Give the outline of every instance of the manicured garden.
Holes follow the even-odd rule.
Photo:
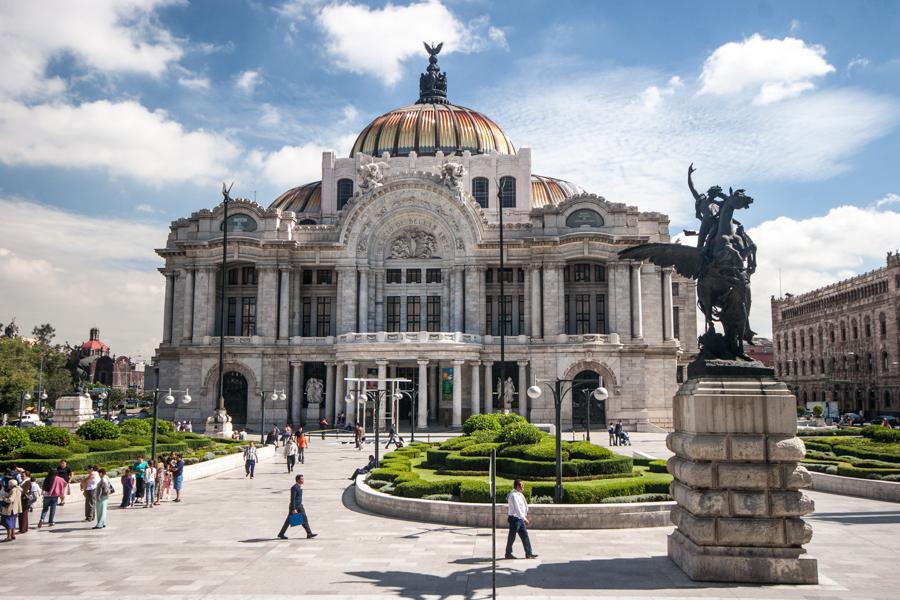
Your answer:
[[[491,451],[497,450],[497,481],[498,501],[503,502],[516,477],[524,482],[526,498],[535,503],[552,503],[555,484],[555,438],[542,432],[518,415],[473,415],[464,424],[464,435],[436,444],[415,443],[386,455],[379,469],[373,471],[366,482],[382,492],[402,497],[467,502],[490,502],[488,477]],[[564,503],[575,504],[669,500],[668,489],[672,478],[666,471],[665,461],[640,461],[613,453],[609,449],[583,442],[562,442]]]
[[[76,473],[85,471],[88,465],[98,465],[112,470],[130,464],[141,455],[150,456],[152,428],[151,420],[133,419],[118,425],[104,420],[96,419],[82,425],[74,435],[61,427],[43,426],[24,429],[13,427],[0,427],[0,469],[5,470],[14,465],[30,471],[34,475],[40,475],[57,466],[60,459],[65,459]],[[156,453],[178,452],[184,456],[186,465],[238,451],[237,444],[230,440],[217,440],[198,434],[175,431],[172,422],[159,420]]]
[[[803,464],[808,470],[829,474],[860,478],[900,482],[900,430],[893,430],[876,424],[864,427],[842,428],[814,434],[800,434],[807,448],[807,452]]]

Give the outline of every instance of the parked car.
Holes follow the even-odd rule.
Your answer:
[[[863,416],[857,413],[846,413],[841,416],[840,421],[841,425],[864,425],[865,423]]]
[[[886,420],[891,428],[900,428],[900,422],[897,417],[893,416],[878,416],[870,421],[870,424],[875,425],[883,425]]]

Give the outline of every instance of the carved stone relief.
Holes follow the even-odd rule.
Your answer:
[[[419,258],[436,258],[435,254],[436,250],[436,240],[434,235],[420,230],[407,231],[395,239],[391,244],[389,257],[396,259]]]

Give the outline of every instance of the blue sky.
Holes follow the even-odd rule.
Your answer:
[[[768,296],[777,292],[779,268],[784,291],[801,292],[883,263],[885,251],[895,249],[900,189],[900,5],[893,2],[493,2],[475,0],[381,3],[298,0],[286,2],[109,1],[88,4],[54,1],[0,5],[0,47],[5,57],[0,85],[0,209],[15,226],[0,243],[0,322],[15,316],[27,331],[38,322],[53,321],[64,340],[79,341],[95,323],[116,352],[151,354],[161,330],[162,282],[153,248],[164,244],[168,222],[218,201],[219,181],[235,179],[235,192],[267,204],[283,190],[316,179],[322,149],[346,155],[357,133],[376,115],[416,100],[418,75],[426,65],[421,40],[446,42],[439,64],[448,72],[450,101],[482,111],[499,123],[517,146],[533,148],[535,172],[569,179],[608,199],[670,214],[674,231],[694,227],[684,176],[688,163],[696,162],[698,186],[743,186],[757,201],[742,217],[760,247],[760,270],[755,279],[754,328],[769,333]]]

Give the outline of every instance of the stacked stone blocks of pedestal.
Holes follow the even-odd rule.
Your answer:
[[[667,435],[667,446],[675,454],[668,462],[668,469],[674,478],[670,491],[677,504],[670,515],[677,528],[668,539],[668,555],[693,580],[732,582],[810,584],[818,582],[816,560],[805,556],[803,545],[811,541],[812,529],[801,517],[814,509],[814,502],[800,490],[810,485],[810,474],[798,464],[805,454],[804,444],[796,435],[796,400],[784,384],[770,377],[720,377],[705,376],[684,382],[674,399],[674,432]]]
[[[57,397],[54,413],[54,425],[64,428],[73,433],[84,423],[89,421],[95,418],[95,414],[92,401],[90,397],[77,395]]]

